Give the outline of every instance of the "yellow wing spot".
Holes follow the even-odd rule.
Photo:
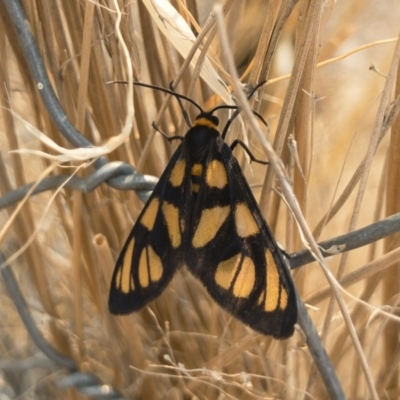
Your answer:
[[[266,286],[267,284],[266,290],[265,309],[268,313],[276,310],[278,306],[279,296],[279,292],[280,286],[278,269],[272,254],[268,248],[265,255],[267,264],[266,269],[267,274],[266,279]]]
[[[141,253],[139,261],[138,274],[139,282],[141,287],[144,288],[148,287],[150,282],[149,275],[148,263],[147,250],[148,249],[144,248]]]
[[[140,284],[143,289],[149,286],[150,282],[157,282],[161,279],[163,271],[162,263],[160,257],[156,254],[154,250],[151,246],[147,246],[147,247],[143,249],[139,260],[139,264],[138,275]]]
[[[236,274],[236,272],[242,258],[242,256],[240,253],[226,260],[219,263],[216,270],[215,276],[215,280],[218,285],[227,290],[230,288]]]
[[[172,170],[169,180],[172,186],[177,187],[181,185],[183,181],[185,173],[185,167],[186,163],[185,160],[181,159],[182,160],[178,160]]]
[[[242,238],[245,238],[249,236],[254,235],[259,233],[259,228],[248,206],[244,203],[237,203],[235,211],[235,221],[237,234]]]
[[[213,239],[224,222],[229,214],[230,208],[229,206],[221,207],[222,206],[217,206],[212,208],[203,210],[201,217],[193,237],[192,244],[195,248],[199,248],[203,247]]]
[[[131,276],[132,258],[134,246],[134,239],[132,239],[129,244],[126,250],[121,269],[117,275],[116,280],[120,290],[124,293],[128,293],[131,291],[135,290],[134,284],[132,279],[131,281]]]
[[[253,262],[250,258],[246,256],[242,261],[238,275],[234,283],[233,292],[234,296],[244,298],[248,297],[252,290],[254,286],[255,280],[255,267]]]
[[[144,226],[150,231],[152,230],[155,222],[156,217],[158,212],[159,204],[159,200],[156,196],[155,198],[153,198],[149,204],[140,220],[140,223]]]
[[[201,176],[203,168],[203,165],[199,163],[195,163],[197,164],[194,164],[191,171],[191,175],[196,176]]]
[[[280,301],[279,305],[280,309],[285,310],[287,308],[288,300],[288,295],[286,290],[281,285],[281,292]]]
[[[163,272],[163,266],[160,258],[155,252],[151,246],[148,246],[147,251],[148,249],[148,258],[149,266],[150,278],[152,282],[157,282],[161,279]]]
[[[162,209],[167,226],[169,236],[172,246],[177,249],[181,243],[181,236],[179,216],[179,209],[173,205],[165,201],[164,201],[162,205]]]
[[[227,260],[221,262],[217,267],[215,275],[215,280],[218,285],[227,290],[232,289],[233,296],[247,298],[253,289],[255,281],[255,267],[253,261],[248,257],[243,257],[241,253],[239,253]]]
[[[218,160],[214,160],[209,163],[207,168],[206,179],[207,184],[211,187],[215,187],[219,189],[223,189],[228,183],[226,170],[224,164]]]

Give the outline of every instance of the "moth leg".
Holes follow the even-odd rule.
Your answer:
[[[230,148],[233,152],[234,149],[238,144],[242,146],[242,147],[246,152],[249,156],[251,161],[254,162],[259,163],[264,165],[268,165],[270,163],[267,161],[260,160],[254,157],[254,156],[244,142],[238,139],[237,139],[231,144]]]

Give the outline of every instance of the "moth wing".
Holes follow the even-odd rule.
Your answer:
[[[140,309],[160,295],[172,278],[175,272],[183,264],[182,243],[179,210],[188,199],[184,196],[185,165],[180,159],[182,147],[180,145],[174,154],[154,189],[152,194],[138,218],[124,245],[116,263],[112,278],[109,299],[109,308],[112,314],[126,314]]]
[[[228,146],[223,141],[214,152],[213,157],[206,168],[199,190],[193,232],[188,250],[188,268],[201,281],[215,301],[234,316],[258,332],[278,338],[286,338],[292,335],[297,317],[296,296],[292,280],[277,244],[260,211],[257,203],[237,161]]]

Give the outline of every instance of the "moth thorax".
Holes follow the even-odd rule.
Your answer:
[[[209,157],[213,150],[215,146],[216,141],[219,136],[219,132],[215,129],[213,129],[203,125],[198,125],[191,128],[186,135],[184,139],[184,150],[186,157],[188,161],[194,164],[200,163],[204,164]]]

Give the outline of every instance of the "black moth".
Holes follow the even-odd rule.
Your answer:
[[[114,314],[126,314],[140,309],[161,294],[177,270],[185,265],[194,276],[199,279],[216,302],[235,317],[256,331],[280,339],[292,336],[297,317],[296,297],[292,280],[277,244],[260,211],[252,192],[232,151],[238,140],[229,148],[224,139],[230,120],[221,135],[217,128],[219,120],[213,114],[218,108],[232,108],[228,106],[220,106],[209,112],[205,112],[201,110],[193,126],[189,129],[167,166],[131,232],[119,256],[112,278],[109,301],[110,311]],[[191,100],[166,89],[160,89],[182,99]]]

